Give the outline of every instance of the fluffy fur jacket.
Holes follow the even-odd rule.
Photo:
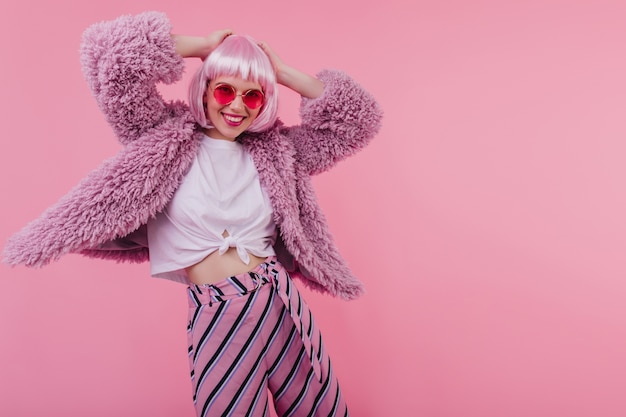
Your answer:
[[[184,68],[183,58],[176,54],[170,35],[171,27],[166,16],[155,11],[134,16],[124,16],[112,21],[95,24],[84,32],[81,53],[83,71],[99,105],[123,146],[122,150],[91,173],[57,203],[15,235],[10,238],[4,251],[4,261],[12,265],[41,266],[69,252],[122,261],[141,262],[149,259],[148,248],[133,241],[132,237],[140,233],[149,219],[166,206],[188,170],[203,135],[184,102],[164,102],[156,87],[157,83],[172,83],[181,79]],[[362,291],[362,284],[355,278],[338,252],[316,200],[310,176],[328,169],[339,161],[363,148],[380,128],[381,112],[375,100],[348,76],[340,72],[325,70],[317,75],[325,84],[324,95],[315,99],[303,99],[301,106],[301,126],[286,127],[279,120],[273,128],[261,133],[245,133],[238,139],[250,154],[257,168],[261,183],[269,195],[279,233],[275,248],[279,259],[292,274],[314,289],[347,299],[356,298]]]

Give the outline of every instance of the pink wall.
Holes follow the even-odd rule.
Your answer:
[[[344,68],[377,96],[386,112],[384,129],[370,148],[314,182],[343,255],[368,286],[368,295],[352,304],[311,294],[308,298],[320,322],[354,417],[403,416],[461,417],[626,416],[626,239],[625,146],[626,80],[624,3],[620,1],[377,1],[345,0],[295,1],[179,2],[173,0],[85,2],[36,0],[32,2],[3,2],[0,9],[2,151],[0,155],[0,191],[3,197],[0,243],[51,204],[101,161],[119,149],[81,78],[77,51],[82,30],[92,22],[150,8],[168,12],[177,31],[201,34],[225,25],[268,41],[286,60],[311,73],[325,67]],[[0,416],[192,416],[185,339],[186,302],[183,286],[149,278],[147,266],[119,265],[72,255],[42,270],[0,267]],[[286,91],[283,95],[284,121],[296,122],[297,98]],[[165,94],[183,97],[183,88],[168,88]]]

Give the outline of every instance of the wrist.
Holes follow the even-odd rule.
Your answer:
[[[173,34],[171,36],[174,42],[176,52],[184,58],[199,58],[203,59],[211,52],[207,38],[198,36],[193,36]]]
[[[318,98],[324,91],[324,83],[312,76],[302,72],[292,67],[287,66],[283,66],[280,70],[276,72],[277,81],[278,83],[287,87],[304,97],[311,98]]]

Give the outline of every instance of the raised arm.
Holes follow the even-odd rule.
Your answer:
[[[156,12],[146,12],[135,16],[123,16],[111,21],[94,24],[84,32],[81,47],[81,60],[84,74],[101,110],[105,115],[121,142],[125,144],[134,140],[168,116],[167,106],[155,86],[160,82],[169,84],[181,79],[184,68],[183,58],[175,50],[169,21],[164,14]]]
[[[227,37],[234,33],[229,29],[222,29],[214,32],[207,36],[196,36],[177,34],[172,34],[171,36],[173,40],[176,53],[185,58],[199,58],[203,60]]]
[[[324,92],[324,84],[318,79],[300,71],[295,68],[285,64],[280,58],[266,42],[260,42],[259,45],[269,58],[276,74],[277,82],[289,88],[304,97],[309,98],[317,98]]]
[[[382,112],[378,104],[373,97],[347,75],[339,71],[324,71],[319,73],[317,78],[302,72],[284,63],[268,45],[261,41],[260,45],[272,62],[279,83],[291,89],[302,96],[301,112],[302,125],[284,128],[283,133],[292,139],[297,152],[296,157],[301,166],[311,174],[322,172],[330,168],[339,161],[353,154],[368,144],[380,128]]]

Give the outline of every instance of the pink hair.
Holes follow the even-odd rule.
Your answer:
[[[269,129],[276,122],[278,107],[278,92],[275,73],[272,65],[266,54],[251,37],[242,35],[231,35],[224,39],[222,43],[208,55],[203,64],[195,73],[189,85],[189,103],[191,112],[195,119],[201,126],[206,128],[211,127],[206,115],[203,100],[209,81],[220,76],[237,76],[260,84],[265,96],[265,101],[260,112],[248,129],[253,132],[259,132]]]

